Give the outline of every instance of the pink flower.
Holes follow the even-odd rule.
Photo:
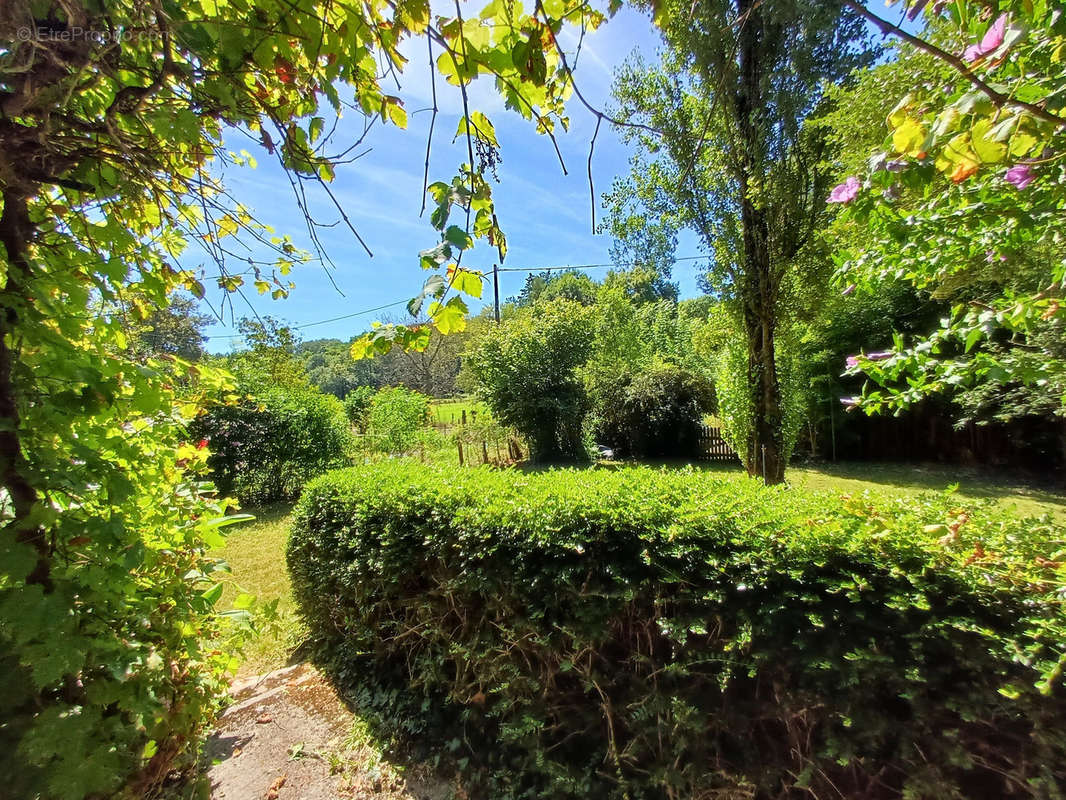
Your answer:
[[[1006,31],[1007,20],[1008,14],[1001,14],[989,28],[979,44],[968,47],[964,53],[964,59],[971,62],[975,61],[997,50],[1003,43]]]
[[[859,368],[861,360],[872,361],[882,361],[891,358],[893,354],[889,351],[875,351],[877,352],[865,353],[846,357],[846,365],[849,370]]]
[[[841,292],[841,296],[844,297],[850,296],[852,294],[856,291],[856,284],[851,284]]]
[[[840,402],[845,408],[849,410],[858,406],[861,398],[854,396],[849,397],[844,397],[840,398]]]
[[[1006,173],[1005,178],[1019,190],[1024,190],[1031,184],[1036,177],[1031,167],[1027,164],[1019,164],[1010,168]]]
[[[833,188],[827,202],[846,204],[851,202],[857,195],[861,187],[858,177],[852,176],[846,179],[845,182]]]

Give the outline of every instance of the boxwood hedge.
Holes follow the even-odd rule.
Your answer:
[[[374,714],[383,732],[433,748],[461,771],[467,792],[487,797],[718,798],[942,798],[1061,797],[1066,771],[1062,566],[1063,532],[1047,521],[1018,520],[991,509],[964,509],[948,495],[892,503],[764,487],[748,478],[645,468],[527,473],[475,469],[447,472],[401,462],[333,472],[309,483],[297,510],[287,556],[295,591],[321,660],[342,689]]]

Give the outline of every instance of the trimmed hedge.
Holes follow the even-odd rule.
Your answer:
[[[1062,572],[1042,560],[1062,548],[1062,529],[989,511],[953,509],[951,497],[883,504],[764,486],[746,478],[685,471],[556,471],[534,474],[476,469],[446,472],[399,462],[330,473],[309,484],[297,508],[287,556],[294,589],[322,662],[342,689],[375,714],[383,733],[439,748],[465,776],[467,789],[488,797],[559,798],[1060,797],[1066,766]]]

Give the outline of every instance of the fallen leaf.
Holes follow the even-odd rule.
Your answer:
[[[274,781],[264,797],[264,800],[278,800],[279,795],[279,791],[284,785],[287,779],[287,774],[283,774]]]
[[[273,717],[269,715],[265,714],[260,716],[256,720],[256,724],[264,724],[273,722]]]

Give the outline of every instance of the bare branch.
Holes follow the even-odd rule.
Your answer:
[[[426,195],[428,191],[428,182],[432,141],[436,119],[438,114],[438,108],[436,88],[436,70],[433,62],[432,37],[427,29],[427,44],[429,56],[429,69],[431,77],[431,85],[433,104],[432,113],[427,140],[421,209],[419,216],[423,216],[426,206]]]
[[[594,149],[602,121],[598,116],[593,136],[590,141],[590,145],[587,163],[587,169],[591,204],[592,226],[592,233],[595,234],[596,230],[596,200],[593,181],[592,165]]]

